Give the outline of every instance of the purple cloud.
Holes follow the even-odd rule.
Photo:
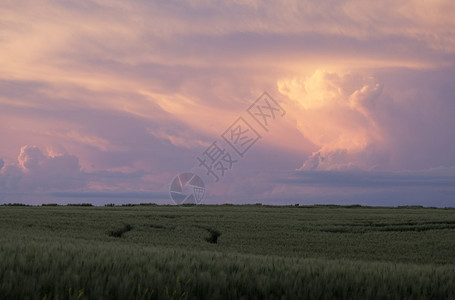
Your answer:
[[[279,203],[278,194],[293,200],[300,195],[311,195],[326,202],[330,195],[321,193],[324,179],[336,199],[336,189],[342,190],[325,171],[332,170],[347,172],[423,172],[440,167],[449,169],[455,165],[454,104],[455,49],[453,3],[448,1],[422,3],[418,1],[365,3],[356,0],[283,3],[279,1],[266,4],[260,1],[178,2],[107,2],[103,0],[86,2],[70,1],[55,3],[5,3],[0,28],[2,39],[0,69],[0,193],[9,193],[8,200],[25,193],[38,195],[35,199],[80,199],[91,196],[100,204],[104,195],[122,194],[127,198],[160,197],[167,192],[168,183],[177,173],[195,169],[195,158],[227,129],[263,91],[269,91],[288,113],[262,139],[262,144],[255,147],[229,177],[218,185],[211,186],[212,201],[231,195],[235,202],[264,198]],[[287,188],[279,184],[282,173],[299,169],[323,171],[320,185]],[[275,173],[272,187],[266,178],[254,174]]]

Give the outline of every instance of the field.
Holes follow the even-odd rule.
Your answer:
[[[333,299],[404,299],[455,299],[455,209],[443,209],[412,207],[390,208],[319,206],[277,207],[254,205],[234,206],[230,205],[210,206],[122,206],[106,207],[72,206],[0,206],[0,299],[258,299]]]

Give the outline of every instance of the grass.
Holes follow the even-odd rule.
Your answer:
[[[400,208],[382,208],[315,206],[272,207],[263,205],[237,206],[113,206],[101,207],[79,206],[55,206],[33,207],[0,205],[0,299],[157,299],[260,299],[293,298],[344,299],[352,298],[377,299],[455,298],[455,210],[414,207]]]
[[[108,232],[109,237],[110,236],[119,238],[123,236],[123,234],[127,232],[132,230],[134,228],[129,224],[127,224],[122,227],[115,230],[112,230]]]

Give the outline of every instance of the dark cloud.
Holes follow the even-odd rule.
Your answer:
[[[368,188],[423,187],[433,187],[437,188],[446,187],[451,188],[455,193],[455,168],[450,168],[448,173],[443,170],[438,170],[422,172],[376,172],[354,171],[299,171],[294,173],[285,179],[277,181],[288,184],[295,184],[301,186],[318,186],[355,188]]]
[[[455,168],[442,168],[438,169],[416,172],[376,172],[354,171],[306,171],[284,172],[267,172],[259,173],[249,176],[235,176],[221,189],[222,193],[210,194],[207,200],[210,203],[253,203],[260,202],[266,204],[281,204],[285,205],[298,203],[307,205],[316,204],[325,204],[346,205],[355,204],[379,206],[418,205],[441,207],[453,207],[455,203]]]
[[[124,200],[124,202],[141,199],[142,200],[169,200],[169,193],[138,192],[106,192],[103,191],[99,192],[54,192],[49,195],[59,199],[65,198],[87,199],[100,199],[110,200],[113,202],[118,202],[118,200]]]

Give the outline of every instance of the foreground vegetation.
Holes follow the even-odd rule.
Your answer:
[[[200,299],[281,298],[373,298],[378,299],[455,298],[455,209],[335,207],[321,206],[300,207],[226,206],[142,206],[120,207],[56,206],[34,207],[0,206],[0,299],[113,299],[175,299],[196,298]]]

